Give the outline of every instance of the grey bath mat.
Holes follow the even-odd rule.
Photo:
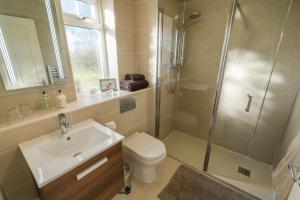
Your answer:
[[[158,196],[160,200],[251,200],[255,199],[249,196],[231,188],[223,184],[218,182],[213,179],[186,166],[181,165],[177,170],[170,181],[164,189]]]

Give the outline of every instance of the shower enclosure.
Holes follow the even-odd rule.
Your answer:
[[[219,1],[199,0],[159,0],[158,33],[158,51],[156,119],[156,136],[165,143],[169,155],[197,169],[202,170],[226,182],[262,199],[273,199],[271,171],[273,160],[280,141],[279,136],[267,137],[261,128],[265,126],[262,114],[262,109],[277,109],[265,103],[265,99],[273,72],[277,54],[283,35],[287,17],[290,9],[291,0],[266,1],[254,0],[223,0]],[[272,127],[269,128],[272,133]]]

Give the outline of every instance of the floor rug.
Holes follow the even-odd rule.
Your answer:
[[[217,181],[212,178],[189,167],[182,165],[181,164],[173,176],[170,181],[160,194],[158,195],[159,199],[164,200],[251,200],[256,199],[242,192],[229,187],[227,185]]]

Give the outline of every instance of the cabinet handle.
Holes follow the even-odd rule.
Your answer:
[[[247,97],[248,95],[248,103],[246,108],[245,109],[246,112],[249,112],[251,107],[253,96],[252,96],[248,94]]]
[[[77,180],[79,180],[83,178],[95,170],[99,167],[105,164],[108,160],[108,159],[109,158],[105,157],[94,164],[88,167],[88,168],[81,172],[76,175]]]

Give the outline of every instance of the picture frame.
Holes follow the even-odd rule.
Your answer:
[[[114,78],[112,79],[101,79],[99,80],[100,86],[100,90],[101,92],[105,92],[111,89],[114,91],[117,91],[118,90],[117,85],[116,79]]]

